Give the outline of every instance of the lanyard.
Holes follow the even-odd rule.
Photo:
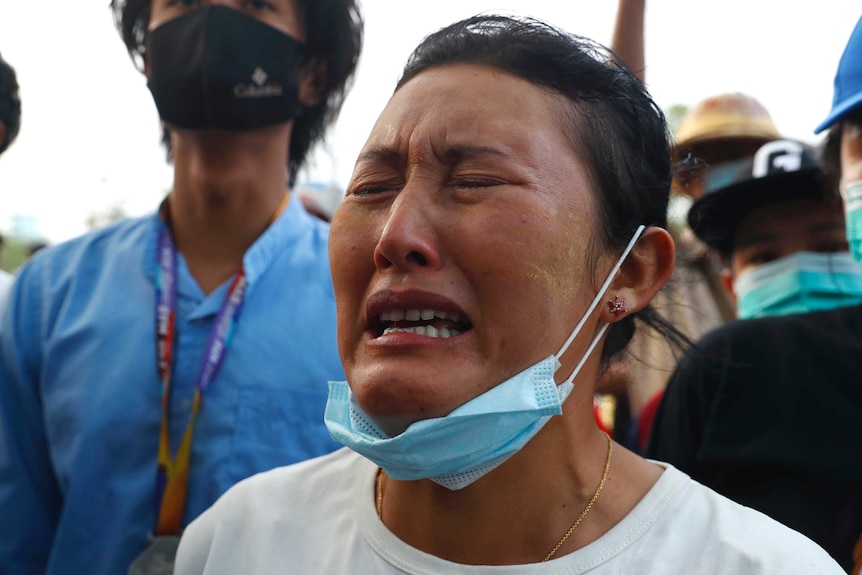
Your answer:
[[[171,458],[170,440],[168,425],[171,373],[175,335],[176,298],[177,288],[177,251],[167,226],[163,224],[158,240],[156,287],[156,340],[158,373],[162,384],[161,418],[156,485],[156,535],[179,534],[185,509],[193,428],[206,390],[218,373],[240,316],[247,284],[244,268],[239,269],[222,303],[208,340],[201,369],[197,380],[190,418],[175,458]]]

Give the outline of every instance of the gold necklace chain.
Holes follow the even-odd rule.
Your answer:
[[[376,480],[376,506],[378,516],[382,522],[383,485],[383,479],[384,473],[382,469],[379,469]]]
[[[608,452],[600,482],[592,497],[580,515],[550,552],[545,557],[541,562],[546,562],[552,558],[582,522],[593,506],[604,486],[608,476],[613,450],[613,444],[609,435],[603,432],[607,440],[608,446]],[[383,485],[384,473],[381,468],[378,472],[376,480],[376,508],[378,516],[382,522],[383,508]]]
[[[603,488],[606,482],[608,476],[613,450],[613,444],[611,438],[607,433],[603,432],[607,440],[608,446],[608,451],[601,480],[596,490],[588,503],[577,519],[554,547],[545,557],[542,562],[550,560],[562,546],[589,513]]]

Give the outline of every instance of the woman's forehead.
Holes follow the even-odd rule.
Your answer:
[[[561,146],[570,147],[561,121],[557,98],[541,87],[521,78],[492,67],[472,64],[458,64],[434,67],[419,74],[404,84],[392,97],[375,125],[365,149],[395,149],[428,144],[429,139],[447,150],[495,151],[500,154],[561,153]]]

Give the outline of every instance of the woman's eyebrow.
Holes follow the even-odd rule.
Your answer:
[[[382,146],[375,146],[360,153],[355,164],[375,162],[396,163],[401,161],[401,154],[394,149]]]
[[[443,151],[441,160],[448,165],[454,165],[467,160],[488,157],[492,157],[511,161],[515,157],[503,148],[493,146],[464,144],[449,146]],[[392,148],[384,146],[375,146],[360,153],[355,164],[380,162],[390,164],[396,164],[403,162],[403,157],[400,152]]]
[[[455,164],[467,160],[489,156],[507,160],[512,160],[513,156],[505,150],[494,146],[476,145],[455,145],[447,148],[443,155],[443,160],[448,164]]]

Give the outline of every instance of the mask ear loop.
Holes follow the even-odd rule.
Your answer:
[[[623,263],[646,228],[644,225],[640,225],[635,232],[622,254],[613,268],[594,299],[581,319],[556,356],[558,360],[571,344],[604,295],[613,279]],[[608,328],[610,323],[605,322],[579,362],[570,376],[560,385],[567,386],[571,384]]]

